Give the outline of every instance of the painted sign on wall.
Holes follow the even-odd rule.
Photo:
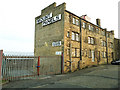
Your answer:
[[[57,46],[61,46],[61,41],[56,41],[58,42],[52,42],[52,46],[55,46],[53,47]]]
[[[52,11],[51,13],[50,13],[47,15],[43,16],[43,17],[36,20],[36,22],[37,24],[42,23],[42,26],[45,26],[51,24],[60,20],[61,20],[61,14],[57,14],[59,15],[53,17]]]
[[[62,51],[57,51],[56,50],[55,55],[61,55],[62,53]]]

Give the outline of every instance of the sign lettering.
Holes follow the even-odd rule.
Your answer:
[[[52,11],[51,13],[47,15],[42,17],[42,18],[37,19],[36,22],[37,24],[42,23],[42,26],[45,26],[51,24],[60,20],[61,20],[61,14],[60,14],[56,16],[52,17]]]

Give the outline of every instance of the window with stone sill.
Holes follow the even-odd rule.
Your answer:
[[[104,58],[104,51],[102,51],[102,58]]]
[[[99,29],[97,27],[96,32],[97,33],[99,33]]]
[[[68,57],[70,54],[70,49],[68,47],[67,52]]]
[[[91,27],[91,31],[94,31],[94,27],[92,25]]]
[[[104,52],[104,56],[106,59],[107,54],[108,53]]]
[[[72,32],[72,40],[75,40],[75,34],[76,33]]]
[[[113,43],[110,43],[110,48],[113,48]]]
[[[90,41],[91,41],[89,36],[88,38],[88,42],[90,45]]]
[[[79,41],[79,35],[80,34],[76,33],[76,41]]]
[[[84,21],[82,27],[85,28],[86,26],[85,22]]]
[[[80,40],[79,33],[75,32],[72,32],[72,40],[80,41],[78,40]]]
[[[106,54],[107,56],[106,52],[102,51],[102,58],[106,58]]]
[[[70,37],[70,32],[68,30],[67,35],[67,37]]]
[[[72,57],[75,57],[75,50],[76,49],[72,48]]]
[[[94,44],[94,38],[91,38],[91,44]]]
[[[89,30],[91,30],[91,25],[89,25]]]
[[[73,18],[73,24],[75,24],[75,18]]]
[[[88,44],[94,44],[94,38],[92,37],[88,37]]]
[[[89,56],[87,57],[91,58],[91,48],[89,51]]]
[[[107,37],[109,37],[109,34],[107,32]]]
[[[104,46],[105,48],[106,44],[106,41],[102,40],[101,42],[103,47]]]
[[[79,21],[80,20],[76,19],[76,25],[79,25]]]
[[[105,31],[101,31],[101,33],[104,37],[105,35]]]

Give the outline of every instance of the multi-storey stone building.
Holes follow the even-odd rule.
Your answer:
[[[120,39],[114,38],[114,50],[115,48],[114,53],[115,53],[114,60],[120,59]]]
[[[90,66],[94,65],[110,63],[112,61],[114,53],[114,47],[113,49],[114,43],[114,31],[107,31],[107,29],[101,28],[100,19],[96,19],[96,25],[90,22],[88,17],[85,15],[81,16],[81,17],[74,14],[69,11],[66,10],[66,4],[64,3],[58,6],[56,6],[56,3],[54,3],[45,8],[41,11],[41,15],[35,18],[35,41],[34,52],[35,56],[44,55],[50,56],[53,55],[61,55],[61,53],[63,53],[64,59],[63,66],[64,72],[73,71],[84,68]]]

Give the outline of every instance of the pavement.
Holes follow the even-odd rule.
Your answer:
[[[26,90],[33,88],[33,89],[36,88],[118,88],[120,84],[119,78],[120,70],[120,66],[118,65],[100,65],[97,67],[93,67],[82,69],[74,72],[66,73],[68,74],[52,75],[45,75],[34,77],[30,79],[21,80],[13,81],[3,85],[2,87],[3,89],[6,88],[20,88]]]

